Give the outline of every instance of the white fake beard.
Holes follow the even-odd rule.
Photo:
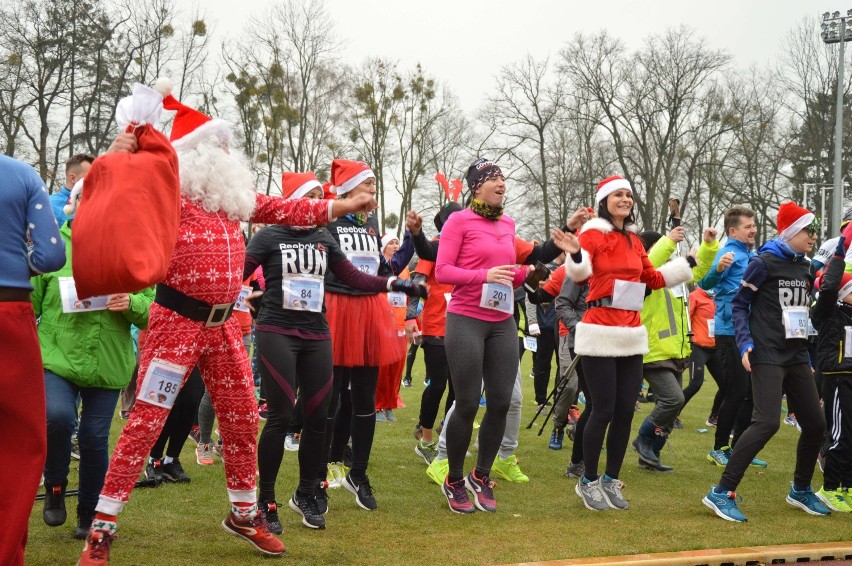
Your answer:
[[[219,145],[218,140],[214,138],[208,141],[203,141],[194,148],[178,152],[181,192],[187,198],[198,203],[209,212],[223,212],[232,220],[248,220],[256,204],[256,194],[253,174],[240,155],[226,153]]]

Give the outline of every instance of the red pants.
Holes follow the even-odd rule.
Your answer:
[[[150,308],[148,332],[141,354],[137,383],[137,395],[152,359],[158,358],[187,368],[184,383],[193,367],[198,365],[218,419],[222,442],[229,499],[233,502],[255,502],[256,452],[258,416],[250,367],[239,325],[233,316],[221,327],[205,328],[203,323],[190,320],[155,303]],[[115,448],[97,508],[99,512],[116,514],[123,508],[168,415],[169,410],[138,399]]]
[[[4,366],[0,374],[0,428],[13,442],[0,443],[0,499],[3,503],[3,525],[0,529],[0,565],[23,565],[29,517],[33,507],[46,457],[46,418],[44,376],[33,308],[30,302],[0,302],[0,358]]]
[[[399,408],[398,397],[403,371],[405,370],[406,358],[399,359],[399,361],[389,365],[380,366],[376,391],[376,410],[391,409]]]

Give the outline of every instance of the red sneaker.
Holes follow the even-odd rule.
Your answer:
[[[223,529],[230,534],[242,538],[248,542],[261,552],[267,555],[277,556],[285,552],[286,547],[280,540],[270,533],[269,528],[262,513],[258,512],[254,518],[243,521],[238,518],[234,513],[230,513],[226,519],[222,522]]]
[[[116,535],[104,530],[89,531],[81,556],[77,562],[77,566],[103,566],[108,564],[109,558],[110,545],[116,539]]]

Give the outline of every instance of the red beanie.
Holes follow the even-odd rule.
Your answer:
[[[232,137],[229,125],[225,121],[218,119],[213,119],[199,111],[183,104],[171,94],[172,84],[170,80],[161,78],[156,81],[155,88],[163,97],[163,108],[177,112],[174,118],[170,135],[170,140],[176,149],[191,149],[195,147],[203,140],[209,137],[215,137],[225,144],[229,144]]]
[[[794,236],[813,222],[815,215],[806,209],[799,206],[791,200],[782,204],[779,209],[776,220],[778,236],[781,240],[787,242]]]
[[[292,172],[284,172],[282,175],[282,194],[284,198],[301,198],[313,189],[318,188],[322,189],[322,186],[313,172],[296,173]]]
[[[633,190],[628,181],[619,175],[615,175],[602,180],[597,186],[596,204],[599,204],[607,198],[607,196],[618,190],[624,189],[629,190],[632,194]]]
[[[334,191],[338,196],[349,192],[369,178],[375,178],[375,175],[366,162],[336,159],[332,161],[331,170],[331,181]]]

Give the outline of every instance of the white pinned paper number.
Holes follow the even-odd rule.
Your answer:
[[[167,409],[171,409],[180,390],[188,368],[155,357],[150,363],[137,396],[138,400]]]
[[[783,322],[785,330],[785,337],[788,339],[806,339],[808,336],[808,324],[809,320],[807,307],[784,307],[782,313]]]
[[[324,293],[324,279],[317,277],[282,277],[282,307],[288,310],[292,310],[316,312],[321,312],[323,303]]]
[[[496,283],[486,283],[482,285],[482,291],[480,307],[487,309],[494,310],[510,314],[514,313],[513,304],[514,294],[510,286]]]

